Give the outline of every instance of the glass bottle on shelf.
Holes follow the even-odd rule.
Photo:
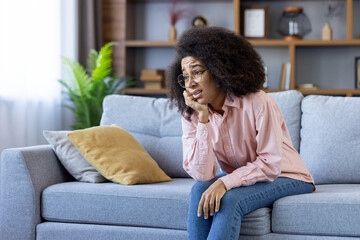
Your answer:
[[[302,39],[305,35],[311,31],[311,24],[308,18],[304,12],[302,7],[286,7],[283,13],[278,22],[277,29],[278,32],[285,37],[285,40],[298,40]]]

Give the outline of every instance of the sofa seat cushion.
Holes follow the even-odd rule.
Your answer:
[[[165,182],[153,184],[135,185],[122,185],[109,182],[96,184],[81,182],[69,182],[57,184],[50,186],[43,191],[42,200],[42,217],[47,220],[57,222],[80,223],[132,226],[151,227],[183,230],[187,230],[187,218],[191,188],[195,181],[190,178],[175,178],[170,182]],[[261,208],[247,215],[242,219],[241,228],[241,234],[250,235],[262,235],[270,232],[270,224],[271,210],[268,208]]]
[[[42,211],[42,215],[46,220],[53,221],[83,223],[108,224],[132,226],[138,226],[159,227],[175,229],[186,229],[187,212],[189,201],[188,201],[191,188],[195,181],[190,178],[179,178],[169,182],[165,182],[154,184],[132,185],[123,185],[107,182],[109,183],[92,184],[80,182],[70,182],[53,185],[44,190],[42,198],[43,202]]]
[[[121,226],[91,224],[45,222],[44,222],[36,226],[36,240],[152,240],[150,239],[159,240],[187,240],[187,234],[186,230],[163,229],[155,228],[143,227]]]
[[[317,235],[345,236],[360,237],[360,184],[334,184],[332,185],[316,185],[317,190],[314,193],[287,197],[280,199],[274,203],[272,215],[272,230],[276,233],[294,234]]]

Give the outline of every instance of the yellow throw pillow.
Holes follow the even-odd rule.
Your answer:
[[[160,168],[156,162],[146,151],[136,139],[129,133],[117,125],[112,125],[110,126],[104,126],[94,127],[82,130],[78,130],[68,133],[67,136],[87,161],[101,174],[106,178],[111,181],[122,184],[129,185],[145,183],[152,183],[166,181],[171,181],[171,178],[166,175]]]

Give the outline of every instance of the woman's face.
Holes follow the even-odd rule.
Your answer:
[[[201,104],[210,104],[213,108],[218,107],[219,104],[223,104],[225,98],[224,94],[221,89],[213,80],[208,70],[202,65],[201,61],[196,58],[191,56],[188,56],[183,58],[181,62],[182,74],[185,76],[191,76],[185,85],[187,91],[192,96],[194,100]],[[193,80],[202,72],[200,81]]]

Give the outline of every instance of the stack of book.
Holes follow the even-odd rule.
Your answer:
[[[160,69],[142,69],[141,72],[140,80],[144,82],[144,88],[147,89],[163,89],[165,86],[165,71]]]

